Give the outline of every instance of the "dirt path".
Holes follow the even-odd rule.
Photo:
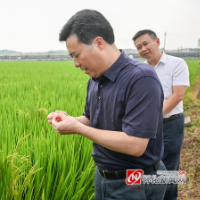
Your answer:
[[[192,122],[190,126],[189,127],[185,127],[185,136],[181,154],[181,159],[180,170],[186,171],[187,183],[179,186],[179,195],[178,200],[200,200],[200,99],[195,98],[200,88],[200,76],[193,90],[188,93],[188,97],[189,101],[184,104],[185,116],[190,116],[192,120]]]

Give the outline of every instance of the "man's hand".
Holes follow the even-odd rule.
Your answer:
[[[56,115],[54,115],[51,121],[51,124],[54,129],[60,134],[62,135],[66,134],[70,134],[75,133],[76,127],[80,122],[79,123],[76,119],[61,112],[56,112]]]
[[[75,126],[74,125],[83,124],[87,126],[91,126],[90,120],[87,117],[83,116],[77,117],[73,117],[69,116],[66,112],[58,110],[56,111],[51,113],[47,116],[48,122],[52,127],[56,129],[57,132],[61,134],[65,134],[76,133],[75,128],[78,128]],[[73,120],[73,126],[69,129],[69,122],[72,122]],[[61,124],[57,124],[60,122],[62,122]],[[64,128],[64,123],[66,123],[65,126]]]
[[[67,116],[69,116],[66,112],[58,110],[56,110],[56,111],[51,113],[47,116],[48,122],[48,123],[52,125],[52,119],[60,113],[62,113],[66,115]]]

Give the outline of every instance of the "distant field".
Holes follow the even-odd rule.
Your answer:
[[[67,111],[69,115],[76,116],[82,115],[84,108],[88,76],[78,69],[74,67],[73,62],[0,62],[0,114],[0,200],[8,200],[12,199],[17,200],[25,199],[46,200],[83,200],[94,199],[93,183],[94,163],[91,156],[92,150],[92,142],[87,139],[77,135],[59,136],[47,122],[47,114],[56,110],[62,110]],[[191,85],[192,87],[200,72],[198,61],[187,61],[189,66]]]
[[[200,61],[196,60],[187,60],[186,63],[187,63],[189,67],[190,79],[190,84],[191,88],[193,87],[197,79],[200,74],[200,68],[199,63]]]
[[[187,63],[189,67],[190,79],[190,86],[186,91],[184,101],[183,101],[185,106],[187,106],[187,105],[191,99],[190,98],[188,95],[188,92],[191,91],[195,84],[195,83],[200,75],[200,70],[199,61],[197,60],[187,60],[186,63]],[[186,110],[185,110],[186,112],[188,111]],[[200,90],[200,85],[199,88]]]

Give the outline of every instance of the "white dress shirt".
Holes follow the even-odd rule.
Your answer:
[[[168,55],[167,55],[163,52],[162,56],[160,60],[156,66],[154,68],[161,82],[164,93],[164,103],[173,93],[172,86],[185,86],[189,87],[190,86],[189,77],[189,72],[188,67],[186,63],[183,59],[176,57]],[[168,118],[169,117],[176,114],[183,113],[183,101],[180,101],[175,108],[165,115],[164,118]]]

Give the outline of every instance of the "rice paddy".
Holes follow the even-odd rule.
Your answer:
[[[40,200],[83,200],[94,199],[94,182],[93,177],[95,166],[91,155],[92,151],[92,142],[87,139],[75,134],[66,136],[59,135],[47,122],[47,115],[56,110],[62,110],[73,116],[80,116],[83,112],[85,103],[87,82],[89,77],[74,66],[73,62],[0,62],[0,146],[0,200],[33,200],[31,199]],[[198,61],[187,61],[190,71],[191,86],[193,86],[199,74],[200,69],[198,65]]]

